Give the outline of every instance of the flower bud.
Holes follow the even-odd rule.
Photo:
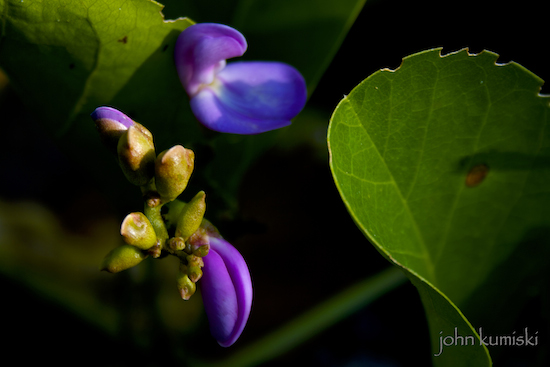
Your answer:
[[[134,121],[126,115],[120,111],[110,107],[98,107],[91,115],[91,117],[94,121],[99,134],[102,141],[112,152],[116,153],[118,141],[119,139],[128,128],[134,124]]]
[[[149,255],[153,258],[159,258],[162,254],[162,247],[159,240],[157,238],[157,241],[154,246],[153,246],[146,250],[147,254],[148,255]]]
[[[184,238],[186,241],[200,226],[206,209],[205,196],[205,192],[200,190],[190,202],[185,205],[181,211],[176,228],[176,236]]]
[[[203,259],[200,257],[193,255],[188,255],[187,258],[188,263],[187,267],[187,271],[188,275],[192,282],[196,283],[201,278],[203,274],[201,269],[204,265]]]
[[[119,159],[119,163],[123,172],[128,180],[133,184],[140,186],[147,184],[150,181],[154,174],[155,151],[152,137],[143,131],[148,131],[134,125],[129,127],[122,135],[118,142],[117,150]]]
[[[203,301],[212,334],[221,346],[227,347],[233,344],[240,336],[247,322],[251,308],[253,293],[251,277],[246,262],[236,248],[220,237],[210,236],[210,251],[203,259],[204,264],[202,277],[200,282]]]
[[[128,214],[122,223],[121,228],[121,234],[124,240],[128,244],[143,250],[148,250],[156,244],[157,240],[156,234],[152,225],[147,217],[142,213],[137,212]]]
[[[187,273],[187,266],[182,264],[181,263],[179,272],[176,281],[179,292],[181,297],[185,300],[189,300],[191,296],[195,293],[196,289],[196,285],[189,277]]]
[[[104,259],[100,268],[100,270],[104,270],[112,273],[116,273],[130,268],[138,264],[146,258],[147,254],[144,253],[136,247],[131,245],[126,244],[118,247],[112,250]]]
[[[209,241],[209,237],[206,226],[206,220],[203,219],[200,226],[198,230],[191,235],[188,240],[190,248],[189,247],[189,252],[196,256],[203,257],[207,255],[209,251],[210,245]]]
[[[194,152],[179,145],[177,145],[160,153],[155,162],[155,182],[157,190],[163,199],[167,201],[172,201],[183,192],[186,187],[194,167]]]
[[[185,246],[185,241],[183,238],[179,237],[173,237],[168,240],[168,247],[174,251],[180,251],[184,249],[185,249],[186,245]]]

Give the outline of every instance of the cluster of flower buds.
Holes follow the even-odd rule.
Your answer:
[[[176,199],[186,188],[194,167],[194,152],[179,145],[175,146],[156,155],[151,132],[121,112],[111,107],[99,107],[91,115],[104,142],[117,156],[120,167],[129,182],[140,187],[144,200],[144,212],[130,212],[123,221],[120,232],[125,243],[114,249],[104,258],[101,269],[112,273],[116,273],[135,266],[148,257],[161,258],[168,254],[180,258],[179,270],[176,282],[177,288],[183,300],[188,300],[196,291],[198,281],[202,279],[201,288],[206,313],[209,319],[212,333],[221,346],[230,346],[238,339],[248,319],[252,301],[252,285],[248,268],[242,256],[233,246],[223,239],[214,226],[204,218],[206,207],[206,193],[200,190],[187,204]],[[165,204],[169,212],[161,216],[161,209]]]

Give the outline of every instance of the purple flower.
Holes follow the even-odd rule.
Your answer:
[[[226,59],[244,55],[247,47],[246,39],[239,31],[225,25],[209,23],[199,23],[189,27],[180,34],[175,47],[175,63],[181,81],[190,98],[191,109],[198,120],[207,127],[215,131],[240,134],[256,134],[290,125],[291,119],[299,113],[305,104],[307,93],[305,82],[300,73],[290,65],[278,62],[237,62],[226,65]]]
[[[211,333],[221,346],[229,347],[239,338],[247,322],[251,308],[253,290],[249,270],[241,254],[230,244],[222,238],[209,236],[210,251],[203,259],[204,263],[203,274],[200,283],[204,306],[209,321]]]

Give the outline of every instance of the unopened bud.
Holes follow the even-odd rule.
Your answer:
[[[149,208],[154,208],[161,204],[161,199],[158,193],[154,191],[147,191],[143,196],[144,200],[146,204]]]
[[[194,152],[180,145],[176,145],[170,149],[160,153],[155,162],[155,182],[157,190],[163,199],[167,201],[171,201],[178,197],[186,188],[190,177],[194,167]]]
[[[187,273],[191,281],[195,283],[202,277],[203,273],[202,271],[202,267],[204,267],[204,263],[202,258],[194,255],[190,255],[186,257],[188,262],[187,267]]]
[[[209,238],[208,234],[204,225],[205,221],[204,218],[198,230],[193,233],[188,240],[189,246],[190,247],[189,252],[196,256],[203,257],[207,255],[210,247]]]
[[[143,250],[147,250],[156,244],[157,240],[156,234],[152,225],[147,217],[142,213],[137,212],[128,214],[121,224],[121,234],[125,242],[130,245],[137,247]]]
[[[109,107],[98,107],[91,115],[91,117],[94,121],[99,134],[102,141],[110,150],[116,154],[118,141],[123,134],[130,126],[134,125],[134,121],[119,110]]]
[[[185,300],[189,300],[191,296],[195,293],[196,289],[196,285],[189,277],[187,273],[187,268],[184,264],[180,265],[180,269],[176,280],[178,289],[181,297]]]
[[[210,246],[208,245],[203,245],[199,247],[194,251],[193,250],[193,255],[200,257],[204,257],[208,255],[210,248]]]
[[[186,240],[200,227],[206,208],[205,195],[204,191],[200,191],[192,200],[185,205],[181,211],[176,228],[176,236],[184,238]]]
[[[162,247],[160,244],[160,240],[157,239],[157,241],[154,246],[148,249],[147,250],[147,254],[151,256],[153,258],[158,258],[161,256],[162,252]]]
[[[134,246],[125,244],[118,247],[109,252],[104,259],[100,268],[100,270],[104,270],[112,273],[116,273],[130,268],[138,264],[146,258],[147,254],[143,253],[141,250]]]
[[[139,128],[134,125],[129,127],[123,134],[119,140],[117,148],[120,166],[126,177],[131,183],[140,186],[145,185],[150,181],[154,174],[155,151],[152,137]]]
[[[185,241],[183,238],[179,237],[173,237],[168,240],[168,246],[174,251],[180,251],[184,249],[185,249],[186,245],[185,246]]]

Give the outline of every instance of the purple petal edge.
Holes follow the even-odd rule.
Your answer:
[[[228,26],[214,23],[199,23],[186,28],[179,36],[176,43],[174,56],[176,67],[180,80],[189,96],[194,96],[202,84],[209,84],[215,79],[215,74],[225,66],[225,60],[234,57],[242,56],[246,50],[247,46],[246,40],[242,34],[236,30]]]
[[[103,119],[108,119],[122,124],[127,128],[134,125],[134,121],[125,114],[115,108],[103,106],[104,107],[99,107],[94,110],[90,116],[95,121]]]

